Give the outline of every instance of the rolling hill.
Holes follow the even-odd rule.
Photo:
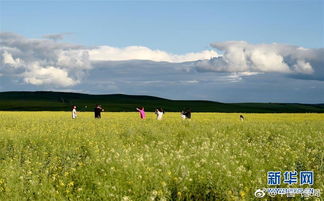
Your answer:
[[[135,111],[135,107],[144,106],[146,111],[154,111],[155,108],[162,107],[167,111],[177,112],[189,107],[195,112],[227,112],[262,113],[324,113],[324,104],[309,104],[287,103],[223,103],[210,101],[190,100],[171,100],[157,97],[149,96],[126,95],[120,94],[98,95],[93,95],[77,93],[63,92],[38,91],[36,92],[0,92],[0,111],[70,111],[72,105],[77,105],[79,111],[92,111],[96,104],[101,104],[106,111],[116,112],[127,111],[125,112]]]

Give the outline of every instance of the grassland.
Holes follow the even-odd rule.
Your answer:
[[[140,120],[137,113],[103,113],[103,119],[95,120],[92,113],[83,112],[73,121],[69,112],[0,112],[0,200],[12,201],[49,200],[136,200],[140,201],[151,200],[266,200],[255,198],[254,193],[257,189],[267,187],[267,171],[313,170],[315,174],[315,184],[311,187],[324,191],[324,114],[245,114],[247,120],[240,122],[238,114],[212,113],[193,113],[193,120],[181,120],[178,113],[166,113],[163,121],[154,120],[154,113],[148,113],[147,120]],[[280,196],[270,200],[287,200]],[[303,200],[299,196],[289,200]]]

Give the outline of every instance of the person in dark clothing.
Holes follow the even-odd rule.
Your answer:
[[[185,112],[186,119],[191,119],[191,109],[187,109]]]
[[[100,106],[102,105],[96,105],[96,107],[94,109],[95,118],[101,118],[101,112],[104,111],[102,107]]]
[[[185,109],[185,110],[181,112],[181,117],[184,119],[191,119],[191,109]]]

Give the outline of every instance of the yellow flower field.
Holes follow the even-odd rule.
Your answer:
[[[102,113],[102,119],[94,119],[93,113],[79,113],[77,119],[72,120],[70,112],[0,112],[0,200],[16,201],[33,200],[138,200],[264,200],[255,197],[254,192],[258,189],[267,188],[267,171],[314,171],[314,185],[309,187],[319,189],[324,193],[324,114],[243,114],[246,118],[244,122],[240,121],[238,113],[193,113],[192,120],[182,120],[179,113],[166,113],[162,121],[156,121],[154,113],[147,113],[147,120],[140,120],[138,113]],[[277,196],[274,200],[286,200],[286,197]],[[302,200],[300,196],[296,196],[293,200]],[[279,187],[288,187],[285,183]],[[301,187],[296,184],[291,187]]]

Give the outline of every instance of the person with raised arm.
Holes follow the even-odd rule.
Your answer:
[[[145,119],[146,117],[145,110],[144,112],[144,107],[139,107],[141,108],[136,108],[136,110],[140,113],[140,117],[141,119]]]

